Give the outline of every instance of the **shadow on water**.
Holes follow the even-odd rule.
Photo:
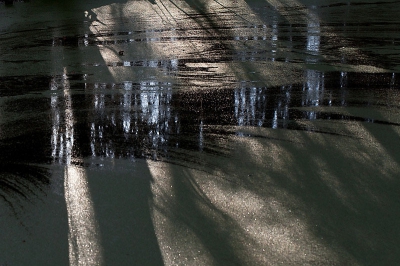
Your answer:
[[[385,179],[397,173],[381,170],[378,162],[372,159],[380,158],[364,145],[346,141],[343,136],[361,140],[366,136],[359,136],[346,127],[326,127],[323,122],[359,125],[368,130],[384,148],[396,165],[399,161],[397,149],[391,145],[391,140],[398,138],[395,129],[399,126],[396,119],[387,120],[375,113],[370,114],[351,109],[357,107],[379,108],[396,106],[397,82],[391,80],[391,74],[348,74],[346,97],[342,98],[342,91],[336,89],[341,85],[339,72],[325,76],[324,94],[310,96],[301,83],[290,86],[290,102],[286,88],[254,88],[250,87],[171,93],[169,83],[135,84],[127,82],[119,84],[68,84],[63,76],[53,78],[49,83],[61,90],[71,89],[72,95],[55,93],[50,105],[48,98],[39,98],[29,104],[23,99],[16,98],[3,105],[3,112],[37,113],[36,119],[29,121],[29,129],[12,121],[2,124],[3,152],[16,155],[16,162],[24,161],[41,163],[51,160],[64,164],[68,147],[67,125],[68,102],[73,103],[74,141],[73,157],[98,159],[123,158],[134,160],[144,158],[162,160],[196,169],[206,168],[210,171],[223,168],[224,163],[210,162],[208,158],[231,158],[234,153],[246,159],[237,164],[228,163],[230,173],[242,173],[243,169],[262,169],[280,189],[269,189],[265,183],[265,175],[239,176],[235,182],[265,199],[281,190],[295,197],[296,201],[277,195],[273,195],[307,221],[313,233],[338,252],[350,253],[360,264],[375,260],[381,254],[393,252],[386,257],[387,262],[396,261],[395,251],[397,230],[393,223],[398,216],[396,195],[399,185],[396,180],[389,181]],[[83,167],[99,167],[99,171],[88,171],[88,181],[96,214],[107,219],[97,219],[100,231],[127,230],[113,234],[104,234],[104,249],[104,261],[112,262],[119,246],[130,259],[147,266],[146,261],[163,264],[154,231],[150,208],[153,195],[150,189],[152,181],[146,165],[140,175],[131,177],[129,172],[120,173],[123,181],[117,176],[105,176],[100,162]],[[235,220],[213,204],[201,190],[192,175],[171,171],[172,192],[176,197],[174,202],[162,211],[187,227],[194,233],[218,265],[231,264],[244,265],[246,255],[240,248],[242,243],[252,243]],[[274,170],[258,164],[252,149],[234,146],[232,139],[238,137],[244,141],[256,141],[267,147],[272,143],[279,143],[281,150],[287,157],[281,163],[291,169],[289,173]],[[299,140],[249,131],[248,128],[273,129],[299,132]],[[47,184],[38,175],[44,172],[26,165],[14,172],[23,175],[34,184]],[[331,181],[325,181],[321,168],[340,184],[341,192],[332,191]],[[352,159],[354,150],[370,159]],[[17,182],[12,192],[18,196],[23,187]],[[329,108],[317,112],[312,109],[328,107],[337,109],[332,113]],[[306,148],[296,147],[296,142],[307,143]],[[312,133],[324,139],[323,143],[314,139]],[[65,140],[55,145],[49,139]],[[336,146],[343,141],[354,146]],[[16,177],[8,174],[10,168],[5,166],[6,177]],[[44,128],[55,135],[41,134]],[[312,105],[317,98],[320,104],[319,108]],[[84,93],[84,88],[93,90],[90,94]],[[262,161],[268,162],[270,158],[266,154]],[[71,81],[75,78],[79,80],[79,76],[70,76]],[[342,193],[351,199],[343,200]],[[382,90],[383,83],[390,88]],[[126,224],[131,224],[130,229],[122,226]],[[107,204],[104,198],[111,199]]]
[[[399,180],[391,179],[399,173],[381,171],[379,162],[368,162],[361,160],[349,160],[353,155],[353,151],[340,148],[326,140],[324,145],[316,144],[313,140],[306,137],[305,141],[311,144],[306,152],[312,156],[297,156],[304,153],[303,149],[287,148],[286,153],[296,156],[296,162],[287,161],[283,163],[292,167],[291,171],[297,172],[295,180],[278,172],[270,172],[275,184],[279,186],[295,198],[296,202],[288,203],[287,207],[291,209],[298,209],[301,205],[305,206],[304,212],[313,233],[324,241],[335,250],[347,252],[361,264],[377,263],[390,264],[395,264],[399,262],[398,236],[400,232],[395,224],[400,216],[398,211],[399,201],[397,197],[399,190]],[[369,153],[362,145],[354,147],[361,153]],[[337,182],[338,190],[333,189],[331,181]],[[332,150],[336,157],[331,158],[331,153],[324,152],[323,150]],[[397,155],[392,159],[399,163],[398,150]],[[389,133],[384,135],[397,138],[397,133],[392,135]],[[328,181],[322,172],[329,172]],[[249,184],[259,181],[249,179]],[[380,136],[379,143],[383,144]]]
[[[101,248],[103,251],[103,263],[106,265],[117,263],[121,265],[164,265],[159,246],[154,229],[152,218],[151,209],[153,195],[149,187],[153,181],[146,164],[142,159],[134,163],[130,161],[125,162],[121,161],[115,161],[117,165],[122,162],[121,167],[116,167],[106,170],[111,165],[97,166],[89,168],[88,176],[89,188],[91,192],[91,198],[94,203],[94,213],[96,214],[99,231],[101,235]]]
[[[303,70],[302,82],[277,86],[256,86],[250,81],[232,87],[205,86],[198,90],[184,90],[184,86],[162,81],[87,82],[77,66],[78,74],[68,73],[68,63],[58,62],[55,67],[67,70],[52,76],[34,77],[0,77],[1,110],[0,115],[1,159],[7,158],[0,166],[0,181],[1,197],[8,203],[10,194],[24,199],[36,189],[49,184],[48,171],[35,164],[51,163],[65,168],[64,179],[70,180],[71,208],[80,195],[73,199],[73,173],[80,172],[86,178],[101,239],[103,258],[107,265],[125,259],[135,265],[164,265],[152,217],[154,196],[151,190],[154,180],[143,159],[168,162],[171,166],[169,194],[174,196],[173,201],[166,203],[158,210],[194,234],[215,265],[251,265],[250,252],[244,248],[254,245],[257,237],[251,236],[234,216],[238,202],[231,203],[235,211],[229,213],[223,208],[230,204],[229,197],[243,189],[260,197],[265,205],[271,204],[272,198],[278,201],[298,219],[305,222],[308,231],[336,255],[341,265],[350,262],[394,264],[399,262],[399,230],[395,223],[400,218],[398,197],[400,184],[397,180],[400,150],[393,144],[398,138],[399,119],[381,115],[381,110],[396,110],[399,84],[395,73],[375,74],[340,72],[326,72],[310,69]],[[185,0],[191,12],[184,13],[200,28],[210,29],[204,35],[208,41],[217,41],[196,63],[239,61],[228,41],[246,36],[226,36],[227,40],[210,38],[223,32],[217,16],[208,13],[206,1]],[[314,24],[299,23],[298,49],[307,54],[299,62],[313,64],[318,62],[318,50],[323,48]],[[232,195],[223,195],[223,206],[217,206],[191,171],[201,169],[205,173],[226,172],[226,176],[212,181],[230,186]],[[190,68],[185,61],[194,62],[187,58],[173,66],[172,60],[148,62],[137,60],[116,63],[104,62],[104,66],[119,67],[154,67],[163,71],[170,70],[192,74],[211,69],[203,66]],[[78,49],[85,36],[74,24],[64,37],[62,33],[39,44],[64,49]],[[42,2],[64,11],[65,21],[69,12],[82,12],[111,2],[73,4]],[[267,254],[290,262],[290,257],[282,250],[293,243],[282,241],[275,250],[266,244],[262,246]],[[277,219],[267,210],[263,226],[281,226],[287,231],[285,219]],[[88,46],[113,45],[98,40],[95,33],[89,37]],[[129,167],[114,167],[103,163],[108,160],[118,163],[119,159],[129,163]],[[81,217],[69,213],[72,234]],[[272,53],[254,60],[275,60],[276,56]],[[272,33],[268,44],[273,48],[276,34]],[[244,72],[251,72],[257,68],[243,66]],[[299,244],[305,248],[312,248],[308,241]],[[257,79],[264,80],[263,74],[254,74]],[[238,200],[255,204],[250,198]],[[120,31],[116,35],[123,36],[131,33]],[[81,62],[82,55],[78,54],[74,60]],[[135,42],[144,42],[149,40],[137,38]],[[244,56],[241,62],[254,59]],[[283,34],[291,35],[286,27]],[[267,27],[275,27],[270,20]]]
[[[79,83],[74,84],[67,75],[53,77],[50,83],[52,89],[49,126],[52,134],[49,141],[52,163],[64,168],[64,185],[68,214],[70,235],[69,239],[70,251],[70,262],[73,264],[83,258],[87,260],[91,258],[99,263],[111,264],[120,262],[128,265],[164,265],[154,229],[151,213],[152,194],[150,190],[152,179],[146,164],[142,158],[152,157],[154,153],[154,146],[160,148],[157,144],[159,139],[148,136],[157,131],[164,138],[164,131],[162,131],[163,120],[152,119],[156,124],[148,122],[146,112],[155,112],[155,117],[161,114],[150,108],[140,115],[139,110],[131,111],[131,102],[140,99],[140,93],[123,94],[115,84],[114,91],[94,88],[100,84],[92,85]],[[132,134],[134,129],[139,130],[138,134]],[[86,89],[94,90],[88,94]],[[156,110],[163,109],[161,104]],[[80,215],[83,210],[87,215]],[[151,95],[155,92],[146,92]]]
[[[310,232],[336,253],[341,264],[345,264],[351,261],[363,264],[374,262],[393,265],[399,261],[398,239],[399,231],[395,225],[400,215],[398,211],[399,201],[396,196],[399,192],[400,184],[396,178],[400,161],[398,147],[393,145],[398,136],[398,118],[390,118],[383,116],[380,111],[397,107],[398,81],[392,79],[393,74],[365,74],[349,73],[347,83],[343,84],[340,73],[325,74],[323,90],[317,96],[310,95],[302,84],[292,84],[289,92],[281,87],[264,89],[248,88],[229,90],[204,90],[200,92],[183,92],[175,94],[172,103],[180,121],[179,134],[168,139],[179,143],[180,150],[169,145],[166,158],[158,157],[177,165],[185,165],[190,168],[226,171],[242,188],[253,192],[263,199],[275,198],[300,219],[305,220]],[[241,227],[227,214],[213,205],[190,171],[171,171],[173,193],[176,197],[171,204],[167,204],[161,211],[194,232],[211,255],[216,264],[242,264],[244,255],[239,252],[241,243],[250,243],[251,239],[243,237],[242,241],[235,241],[232,232],[240,233]],[[213,156],[233,161],[227,164],[212,161]],[[269,149],[275,145],[279,146],[279,152],[270,154]],[[244,147],[236,145],[237,137],[245,143]],[[292,140],[286,131],[296,130]],[[269,167],[271,159],[278,167]],[[256,172],[245,177],[244,171]],[[374,145],[381,146],[383,150],[375,150]],[[306,242],[300,245],[307,247],[312,244]],[[290,94],[290,102],[284,99]]]
[[[343,64],[350,64],[355,69],[360,65],[371,65],[386,69],[398,69],[399,60],[396,53],[386,53],[382,51],[396,49],[392,45],[398,42],[399,36],[396,29],[398,22],[395,15],[398,11],[398,1],[334,1],[326,3],[304,0],[277,1],[269,0],[260,1],[254,0],[245,0],[256,15],[269,26],[277,26],[276,37],[280,49],[290,49],[293,53],[289,57],[292,62],[304,62],[309,64],[337,66]],[[310,41],[319,43],[315,53],[304,51]],[[394,34],[385,34],[389,32],[397,32]]]
[[[400,215],[398,208],[399,202],[396,196],[399,192],[399,182],[395,180],[381,180],[382,174],[377,164],[367,167],[362,163],[347,160],[346,150],[339,150],[334,146],[327,143],[323,146],[312,144],[306,151],[313,156],[296,156],[305,153],[302,149],[287,148],[287,153],[297,158],[295,163],[288,161],[283,163],[291,167],[293,171],[297,173],[295,180],[278,172],[269,172],[275,184],[295,198],[295,203],[282,199],[289,209],[296,210],[307,217],[309,227],[315,235],[340,254],[343,251],[351,255],[358,263],[365,264],[373,263],[394,264],[399,262],[398,238],[399,230],[395,224]],[[340,187],[340,191],[332,191],[331,183],[324,179],[323,171],[329,172],[332,179],[336,179]],[[245,181],[251,187],[263,181],[250,178]],[[331,155],[320,151],[320,148],[334,150],[335,158],[333,162]],[[313,144],[312,140],[306,141]],[[257,192],[263,194],[262,190]],[[342,262],[346,264],[346,259]]]
[[[103,262],[107,265],[117,264],[124,265],[164,265],[155,235],[150,206],[152,195],[150,189],[151,179],[146,165],[126,160],[128,165],[115,170],[96,171],[96,164],[81,164],[82,157],[89,156],[92,160],[101,159],[113,160],[114,156],[121,160],[147,157],[151,148],[133,146],[146,142],[129,139],[130,132],[120,132],[121,139],[114,140],[102,127],[111,125],[115,120],[109,121],[105,111],[97,106],[99,94],[86,94],[83,86],[81,74],[68,73],[70,58],[56,60],[64,55],[63,49],[54,48],[54,42],[60,39],[68,46],[78,46],[78,37],[63,38],[63,25],[58,25],[53,34],[53,40],[45,44],[58,52],[56,56],[49,52],[47,57],[53,60],[53,76],[6,76],[0,78],[0,139],[1,151],[0,158],[4,159],[0,165],[0,196],[7,204],[13,204],[12,198],[20,198],[24,201],[29,201],[32,196],[43,190],[43,186],[49,186],[54,176],[47,167],[35,166],[49,164],[50,167],[63,168],[60,174],[63,175],[64,191],[68,214],[68,230],[69,258],[71,265],[92,261]],[[94,3],[62,2],[44,1],[34,2],[38,5],[47,5],[59,15],[54,23],[67,21],[77,13],[83,16],[83,11],[103,5],[110,4],[110,1],[98,1]],[[66,30],[69,36],[78,36],[82,33],[78,22],[71,22]],[[116,122],[126,128],[131,115],[129,111],[121,110],[125,118]],[[117,143],[117,153],[110,154],[115,148],[106,146],[114,141]],[[131,154],[124,152],[125,147],[136,150]],[[141,125],[148,137],[147,122]],[[79,62],[83,61],[79,53],[73,58]],[[87,125],[88,119],[94,117],[96,121]],[[136,175],[131,174],[138,168],[143,169]],[[21,49],[29,48],[34,46],[19,45]],[[103,132],[110,142],[103,141]],[[35,254],[33,260],[45,255]],[[98,235],[101,235],[103,241],[99,242]],[[95,124],[101,128],[92,128]]]
[[[181,223],[192,232],[199,240],[201,244],[210,254],[213,265],[247,265],[242,259],[246,256],[242,245],[251,244],[244,240],[245,233],[235,220],[214,205],[207,196],[201,190],[195,179],[187,172],[183,174],[179,171],[171,171],[172,179],[171,185],[174,198],[174,202],[162,211],[167,215],[179,223]]]
[[[239,174],[245,169],[256,169],[265,170],[265,173],[240,179],[241,185],[266,199],[272,195],[299,216],[306,219],[312,233],[343,257],[341,263],[345,264],[349,262],[344,254],[348,254],[359,263],[364,264],[376,263],[395,264],[399,262],[398,237],[400,233],[395,223],[400,217],[398,196],[400,184],[397,178],[400,159],[398,147],[392,145],[399,137],[398,128],[399,124],[383,120],[379,121],[359,116],[359,112],[352,111],[351,106],[392,106],[394,99],[384,97],[386,92],[375,92],[382,95],[385,101],[378,97],[362,99],[360,91],[371,89],[364,95],[372,95],[374,90],[380,90],[384,85],[391,86],[387,83],[382,83],[383,77],[391,77],[390,73],[385,75],[369,75],[373,78],[368,81],[368,75],[356,75],[364,80],[349,77],[350,83],[358,87],[349,86],[346,105],[341,102],[339,97],[334,97],[337,106],[342,106],[342,110],[350,108],[350,115],[332,114],[309,116],[310,110],[295,116],[295,120],[299,121],[302,119],[320,121],[327,120],[331,123],[338,121],[349,122],[353,125],[358,125],[373,137],[375,143],[382,147],[382,151],[372,150],[368,141],[349,142],[344,140],[341,135],[331,134],[327,131],[318,132],[323,134],[298,133],[294,140],[307,144],[298,146],[271,137],[257,138],[249,133],[240,135],[244,142],[257,143],[265,149],[260,158],[255,155],[257,151],[249,148],[238,148],[233,144],[234,154],[240,154],[240,159],[226,167],[225,171]],[[173,182],[176,188],[185,187],[180,193],[184,193],[187,199],[186,191],[193,191],[193,201],[200,205],[203,199],[194,195],[199,194],[190,178]],[[252,113],[262,112],[271,112],[263,121],[272,121],[266,124],[267,128],[274,128],[273,117],[274,109],[259,109],[255,100],[252,104],[255,108]],[[265,154],[269,146],[278,141],[281,152],[271,155]],[[273,167],[267,168],[262,164],[268,164],[271,157],[285,167],[275,171]],[[296,90],[291,90],[291,107],[301,106],[301,97],[297,96],[300,101],[296,101]],[[248,114],[243,115],[252,128],[258,123],[252,121],[255,117]],[[203,114],[206,126],[212,124],[212,113]],[[285,117],[281,117],[277,128],[290,129],[285,127]],[[209,136],[204,132],[204,144],[214,135],[215,131]],[[357,138],[366,138],[365,134],[360,135],[348,132]],[[266,183],[266,178],[272,178],[273,185]],[[391,166],[383,167],[388,159]],[[329,95],[328,85],[325,89],[325,95]],[[390,92],[397,96],[397,88]],[[244,127],[243,132],[253,132]],[[270,89],[268,97],[274,96]],[[279,95],[274,101],[279,103]],[[302,128],[307,132],[313,130]],[[216,166],[211,162],[205,162],[211,165]],[[288,113],[293,118],[294,113]],[[325,102],[322,97],[320,103]],[[247,110],[251,113],[251,106]],[[345,144],[341,145],[342,140]]]

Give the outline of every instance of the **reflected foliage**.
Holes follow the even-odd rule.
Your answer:
[[[36,196],[39,192],[43,191],[43,186],[49,185],[49,173],[47,168],[41,166],[12,162],[2,162],[0,165],[0,197],[13,209],[18,206],[20,200],[31,200],[32,196]]]
[[[333,121],[339,121],[355,123],[367,123],[394,126],[400,125],[396,120],[387,120],[369,111],[365,108],[390,108],[397,105],[397,80],[393,74],[361,74],[346,73],[346,84],[341,73],[325,73],[321,81],[319,76],[308,76],[306,72],[307,81],[302,84],[295,84],[278,87],[254,87],[245,83],[240,87],[232,89],[204,89],[200,91],[173,91],[173,84],[153,81],[145,81],[136,84],[132,82],[109,84],[97,84],[71,85],[74,92],[85,91],[67,96],[58,93],[60,87],[52,80],[54,95],[51,100],[52,112],[52,155],[55,160],[64,160],[69,137],[61,135],[67,133],[61,126],[66,123],[62,121],[67,118],[65,111],[66,104],[73,103],[72,109],[76,115],[74,139],[79,143],[70,151],[79,156],[131,158],[173,159],[182,150],[202,151],[214,154],[223,154],[224,150],[217,144],[233,133],[225,127],[256,127],[304,131],[349,137],[353,137],[350,133],[331,126]],[[353,114],[345,112],[346,108],[358,108],[358,112]],[[244,137],[240,130],[236,134]],[[327,124],[323,121],[332,122]]]
[[[33,89],[39,92],[48,89],[48,84],[49,78],[44,76],[30,76],[22,77],[10,76],[0,78],[0,150],[0,183],[1,197],[14,211],[18,207],[23,206],[24,201],[30,201],[44,192],[44,188],[50,184],[50,173],[45,164],[50,161],[47,144],[48,140],[48,134],[42,131],[47,128],[48,99],[40,97],[27,98],[18,96],[23,95]]]
[[[0,189],[4,200],[11,202],[7,195],[25,199],[49,182],[46,169],[25,162],[48,162],[71,166],[79,158],[91,158],[102,168],[101,160],[119,158],[160,160],[171,163],[171,183],[167,189],[175,198],[158,206],[161,212],[187,228],[210,254],[215,265],[252,265],[246,257],[245,245],[253,245],[256,241],[233,216],[237,213],[224,210],[230,202],[224,197],[222,208],[205,192],[191,171],[200,169],[214,178],[215,173],[226,175],[214,182],[233,194],[243,190],[262,199],[263,206],[270,206],[273,199],[281,203],[279,210],[293,210],[290,217],[306,224],[304,230],[339,256],[339,264],[381,262],[392,265],[399,263],[399,230],[396,226],[399,216],[399,148],[393,144],[399,137],[400,120],[398,114],[400,95],[398,37],[398,21],[384,21],[378,7],[384,5],[388,11],[396,8],[397,1],[377,3],[334,3],[315,5],[307,1],[223,1],[165,0],[132,1],[133,9],[126,1],[73,3],[42,1],[59,11],[61,19],[80,18],[71,28],[65,29],[56,23],[49,34],[40,28],[31,31],[38,35],[31,40],[13,44],[14,36],[4,41],[9,44],[6,51],[22,51],[26,49],[51,50],[51,75],[27,77],[14,76],[0,77],[0,94],[1,98],[0,127],[1,139],[8,143],[2,152],[17,155],[1,165]],[[146,228],[146,234],[136,234],[141,238],[151,235],[149,242],[154,252],[159,252],[148,203],[153,197],[149,187],[153,180],[135,181],[134,216],[142,216],[137,222],[140,228]],[[264,226],[288,228],[286,221],[272,207],[266,212]],[[9,56],[4,62],[12,65],[24,62],[34,66],[48,64],[46,60],[17,61]],[[23,97],[34,91],[39,97],[32,104]],[[304,243],[288,236],[301,247],[316,243],[307,239]],[[27,115],[28,111],[41,115],[22,119],[18,115]],[[379,13],[374,21],[366,21],[370,13]],[[274,256],[273,248],[264,243],[269,256]],[[138,240],[134,249],[146,253]],[[154,258],[155,264],[162,264],[161,254]],[[279,247],[293,245],[284,239]],[[390,34],[383,33],[382,26],[388,27]],[[240,203],[234,202],[231,207],[236,210]],[[135,7],[141,7],[145,15],[139,13]],[[109,221],[100,221],[105,229]],[[110,74],[111,78],[102,77],[103,73]],[[120,78],[119,73],[130,74]],[[85,57],[87,51],[93,58]]]

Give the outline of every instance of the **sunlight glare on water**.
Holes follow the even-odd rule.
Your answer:
[[[395,221],[399,221],[400,129],[400,53],[399,8],[398,1],[229,0],[95,0],[67,2],[40,0],[5,2],[0,0],[0,167],[0,195],[3,203],[23,218],[1,215],[7,241],[0,242],[0,265],[116,265],[332,265],[399,264],[400,231]]]
[[[56,80],[52,79],[51,86],[52,90],[56,89],[60,87],[63,93],[64,105],[64,114],[60,113],[58,101],[58,97],[53,95],[51,99],[51,103],[53,119],[52,132],[52,155],[56,158],[65,159],[64,182],[65,200],[67,209],[69,233],[68,234],[69,254],[70,266],[97,265],[101,265],[102,261],[102,255],[100,241],[97,224],[87,180],[85,169],[75,165],[73,154],[74,144],[74,132],[73,130],[75,121],[73,113],[70,85],[67,75],[66,69],[64,69],[64,73],[58,85]],[[64,118],[64,122],[59,120]]]
[[[65,199],[68,213],[69,235],[68,233],[69,251],[70,266],[97,265],[103,265],[102,253],[100,237],[98,230],[97,223],[88,187],[85,170],[79,167],[72,165],[67,165],[64,174],[65,182]]]

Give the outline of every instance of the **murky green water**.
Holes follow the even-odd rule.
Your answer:
[[[399,263],[400,171],[400,92],[400,1],[211,0],[97,1],[58,3],[31,0],[11,3],[0,1],[0,194],[0,265],[395,265]]]

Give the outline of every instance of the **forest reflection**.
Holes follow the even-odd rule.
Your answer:
[[[344,64],[355,59],[355,54],[329,51],[322,45],[337,35],[329,36],[332,27],[322,23],[316,5],[301,11],[297,22],[290,16],[283,19],[281,12],[287,8],[279,5],[274,9],[265,9],[257,18],[257,24],[244,23],[246,19],[231,27],[218,26],[211,17],[205,20],[194,18],[189,21],[198,27],[191,30],[181,27],[180,22],[175,21],[177,27],[166,27],[159,25],[159,18],[155,17],[156,26],[146,27],[146,20],[142,29],[109,30],[102,21],[111,19],[109,11],[117,6],[105,6],[91,10],[97,19],[91,22],[90,31],[81,36],[53,38],[52,46],[103,47],[99,50],[104,63],[83,62],[86,67],[106,66],[115,80],[120,79],[119,73],[152,69],[154,74],[143,78],[135,74],[132,79],[120,82],[85,81],[90,74],[82,74],[82,80],[74,85],[76,90],[85,92],[69,96],[64,102],[77,101],[79,105],[77,120],[74,124],[75,130],[69,138],[68,131],[56,135],[60,114],[60,105],[55,104],[60,94],[51,97],[53,116],[52,155],[54,160],[65,161],[63,153],[69,150],[83,156],[119,158],[149,158],[156,159],[167,158],[179,148],[194,150],[209,150],[206,144],[215,134],[215,126],[251,126],[268,128],[313,131],[330,134],[337,134],[329,130],[307,122],[315,120],[342,120],[362,122],[372,122],[377,120],[370,117],[345,115],[323,108],[328,107],[367,106],[377,104],[352,97],[352,92],[361,88],[365,90],[388,90],[398,84],[395,73],[359,73],[344,71],[324,71],[314,67],[296,69],[298,77],[294,80],[279,81],[282,85],[268,85],[263,80],[281,79],[290,75],[290,63],[302,63],[311,66],[325,63],[327,57]],[[281,77],[274,77],[274,71],[261,72],[255,67],[246,67],[247,62],[280,62],[288,69],[280,72]],[[128,47],[134,44],[150,51],[146,56],[125,52],[124,57],[118,56],[118,51],[110,46],[124,45]],[[244,80],[240,80],[239,76],[230,72],[240,71],[257,73],[253,77],[261,79],[253,82],[248,73],[243,75]],[[189,4],[190,8],[203,13],[209,7]],[[131,10],[132,6],[127,4],[125,9],[140,17],[139,10]],[[180,50],[170,55],[170,49],[162,49],[161,45]],[[175,16],[189,15],[182,10],[175,14],[170,10]],[[70,78],[65,75],[52,78],[53,80]],[[74,140],[78,142],[72,150],[68,148]],[[382,123],[395,124],[389,121],[377,121]],[[256,8],[253,12],[262,12]],[[240,42],[244,47],[237,47]]]
[[[0,197],[11,203],[7,193],[26,199],[41,189],[63,203],[45,199],[55,208],[65,211],[65,217],[55,215],[54,223],[65,220],[64,252],[69,254],[70,264],[112,264],[129,257],[133,265],[185,264],[182,257],[204,258],[204,264],[224,265],[229,264],[264,265],[268,263],[304,264],[316,262],[327,263],[328,253],[340,262],[343,250],[357,261],[368,263],[368,253],[380,258],[382,252],[390,253],[399,246],[391,230],[396,217],[398,161],[397,141],[399,125],[398,24],[376,11],[378,24],[370,24],[367,15],[383,6],[386,12],[395,12],[396,2],[347,4],[351,1],[322,4],[304,0],[240,0],[236,1],[222,0],[89,1],[69,4],[41,0],[15,4],[15,9],[7,8],[10,17],[25,17],[35,22],[28,26],[21,22],[1,32],[0,79],[0,126],[1,164]],[[316,250],[319,258],[307,255]]]
[[[53,61],[57,63],[53,72],[64,68],[66,72],[53,75],[50,86],[51,96],[51,156],[54,161],[65,162],[69,152],[86,156],[148,158],[166,157],[169,150],[184,147],[197,150],[205,147],[214,125],[249,126],[317,131],[323,133],[332,133],[303,121],[337,119],[376,122],[373,117],[344,115],[324,107],[357,107],[377,104],[378,100],[370,98],[356,99],[353,95],[356,90],[373,91],[381,103],[384,97],[388,105],[395,104],[383,91],[395,88],[399,83],[396,73],[382,70],[359,73],[356,64],[369,60],[371,65],[377,63],[371,54],[363,54],[345,33],[354,29],[354,24],[345,24],[349,17],[338,18],[332,23],[322,15],[326,6],[305,5],[302,1],[265,1],[266,7],[245,1],[222,5],[212,1],[203,1],[197,4],[183,0],[181,8],[170,2],[146,2],[123,2],[101,6],[92,5],[85,11],[82,25],[67,34],[63,34],[61,29],[54,27],[51,40],[32,41],[34,46],[51,46]],[[81,67],[74,73],[69,73],[70,63],[57,61],[58,53],[68,56],[67,48],[78,49],[79,53],[93,49],[102,60],[90,60],[83,55],[79,55]],[[214,5],[226,12],[234,14],[235,23],[226,23],[232,16],[221,16],[219,22],[207,12]],[[113,14],[131,14],[132,20],[122,21],[120,26],[107,25],[107,21],[114,19]],[[99,77],[86,81],[98,68],[106,68],[113,78],[103,80]],[[69,95],[59,93],[67,80],[71,80]],[[60,126],[67,122],[71,112],[76,113],[73,120],[66,129]],[[126,50],[123,56],[118,55],[119,46]],[[332,67],[342,63],[342,69]],[[346,12],[353,7],[344,5]],[[322,66],[329,65],[326,70]]]
[[[54,78],[50,85],[55,94],[51,96],[52,116],[52,156],[56,161],[70,163],[72,153],[84,156],[119,158],[145,158],[160,159],[169,157],[169,152],[180,148],[192,150],[203,150],[206,141],[224,132],[216,130],[216,126],[248,126],[281,129],[313,131],[329,134],[333,132],[317,125],[306,125],[308,121],[339,120],[361,122],[371,122],[397,125],[390,121],[377,120],[371,117],[355,116],[341,114],[333,107],[361,107],[380,106],[383,99],[387,106],[395,104],[390,97],[386,98],[384,92],[376,99],[369,100],[353,98],[352,94],[358,90],[373,91],[379,87],[380,91],[385,90],[390,93],[393,84],[398,84],[395,74],[361,74],[341,72],[325,73],[314,70],[306,70],[304,84],[292,84],[276,87],[257,87],[243,81],[239,87],[228,89],[203,89],[199,91],[184,90],[174,87],[174,83],[149,80],[136,83],[128,81],[121,83],[93,83],[75,84],[75,90],[83,90],[84,93],[56,93],[58,87],[68,81],[67,74]],[[70,121],[72,112],[76,112],[75,121]],[[79,110],[74,109],[72,102],[78,103]],[[157,65],[172,65],[160,61]]]

